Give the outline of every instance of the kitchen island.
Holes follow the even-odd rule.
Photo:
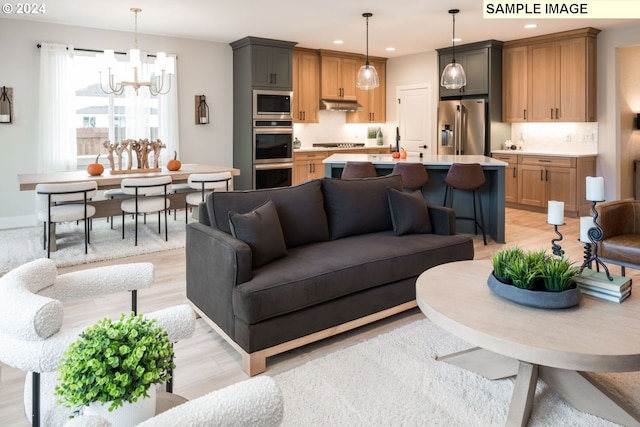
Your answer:
[[[323,160],[325,167],[325,176],[339,178],[346,162],[351,161],[368,161],[373,163],[379,176],[391,173],[396,163],[402,162],[415,163],[421,163],[425,166],[430,180],[422,189],[423,196],[428,203],[436,205],[442,205],[444,200],[445,186],[444,180],[452,163],[478,163],[482,166],[486,180],[485,184],[479,189],[480,198],[482,205],[486,230],[486,234],[498,243],[505,243],[505,169],[507,163],[490,157],[475,155],[426,155],[422,157],[411,155],[406,159],[394,159],[391,155],[355,154],[334,154]],[[460,191],[455,190],[453,205],[457,216],[473,217],[472,192]],[[473,221],[461,220],[457,222],[457,231],[463,233],[475,233]]]

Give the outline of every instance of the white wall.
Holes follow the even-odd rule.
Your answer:
[[[39,51],[36,46],[38,42],[51,42],[72,45],[77,48],[127,50],[133,46],[133,33],[101,30],[0,18],[0,58],[0,86],[13,87],[13,124],[0,124],[0,157],[5,165],[0,169],[0,192],[2,199],[0,206],[0,228],[33,225],[34,196],[32,191],[19,192],[17,175],[23,173],[35,173],[38,126],[37,114],[39,67]],[[179,159],[184,163],[205,163],[232,166],[232,48],[226,44],[139,34],[139,47],[151,53],[161,50],[178,55],[177,70],[179,98],[180,145]],[[210,125],[195,125],[194,112],[194,95],[206,94],[210,110]]]

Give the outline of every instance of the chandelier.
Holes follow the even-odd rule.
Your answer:
[[[142,66],[140,52],[138,45],[137,16],[143,10],[139,8],[132,8],[129,10],[135,14],[135,41],[134,48],[129,50],[127,67],[129,74],[133,71],[132,80],[124,80],[118,81],[116,77],[116,68],[118,64],[115,58],[115,54],[114,50],[105,50],[102,56],[108,76],[106,88],[103,82],[102,76],[103,70],[99,71],[100,77],[100,86],[104,93],[118,95],[122,94],[127,86],[132,87],[135,91],[137,96],[138,90],[142,87],[147,87],[151,95],[155,96],[167,94],[170,90],[171,86],[171,79],[175,69],[175,59],[167,56],[165,52],[157,52],[154,63],[150,65],[152,71],[148,81],[141,81],[138,79],[143,79],[142,74]]]

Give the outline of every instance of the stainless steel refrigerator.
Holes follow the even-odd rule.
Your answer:
[[[486,99],[464,99],[457,100],[440,101],[438,107],[438,135],[437,154],[446,155],[458,154],[463,155],[486,155]]]

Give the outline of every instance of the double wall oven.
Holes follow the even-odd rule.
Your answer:
[[[255,189],[291,186],[293,177],[293,143],[292,92],[286,91],[254,90],[253,133],[253,181]]]

